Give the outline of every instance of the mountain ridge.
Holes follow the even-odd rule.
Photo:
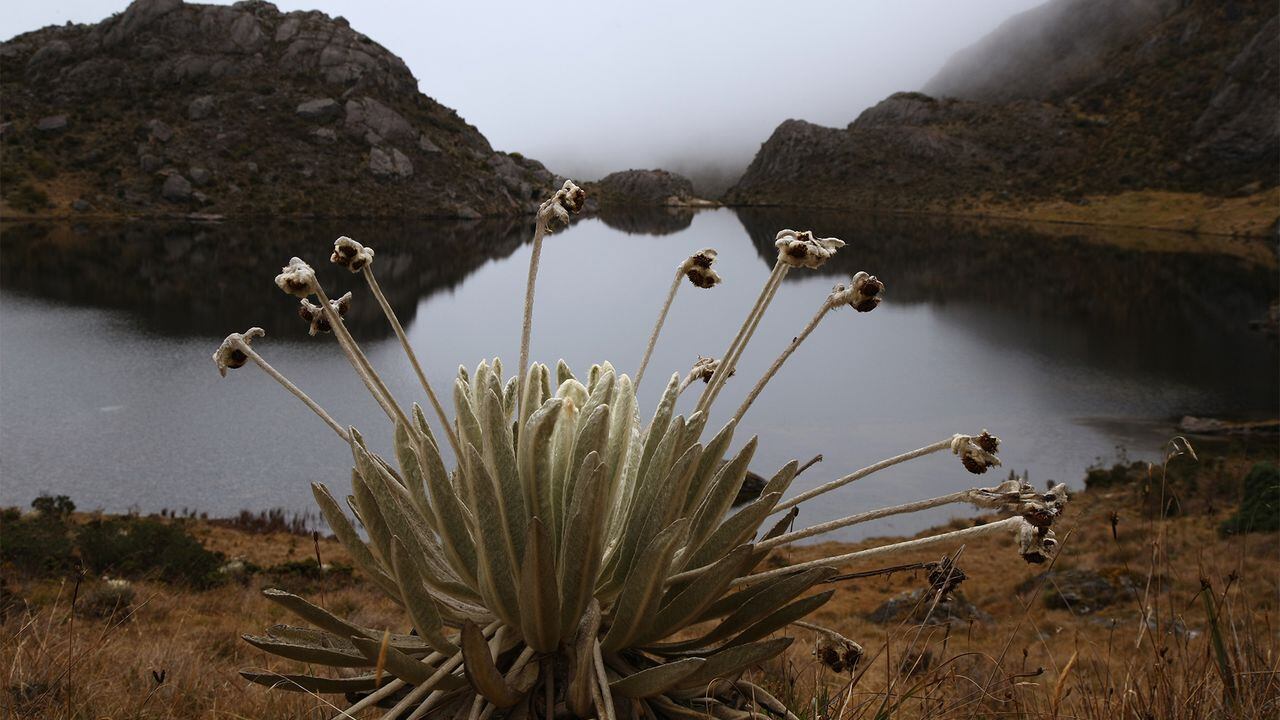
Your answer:
[[[453,111],[418,91],[418,83],[403,60],[338,18],[315,11],[282,12],[271,3],[255,0],[224,6],[190,4],[177,0],[136,0],[124,11],[95,24],[50,26],[0,42],[0,90],[5,98],[0,133],[4,210],[6,217],[57,214],[249,216],[309,215],[481,217],[530,213],[560,179],[535,160],[495,151],[482,134]]]

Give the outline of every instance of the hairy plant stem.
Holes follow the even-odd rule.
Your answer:
[[[287,390],[294,395],[318,416],[345,442],[350,443],[350,437],[348,431],[340,425],[317,403],[293,383],[280,373],[246,343],[242,341],[237,341],[234,346],[262,369],[268,376],[275,380]]]
[[[734,585],[750,585],[779,576],[818,567],[840,564],[857,560],[864,560],[894,553],[911,551],[953,541],[966,541],[973,538],[1015,531],[1024,521],[1021,516],[1012,516],[999,521],[935,535],[868,549],[791,565],[785,567],[745,576],[732,581]],[[669,581],[683,579],[679,575],[670,577]]]
[[[406,710],[426,697],[428,702],[423,705],[429,705],[430,698],[426,696],[439,692],[439,697],[443,697],[443,691],[434,690],[435,686],[444,676],[453,672],[462,662],[461,652],[451,657],[430,677],[412,691],[382,717],[386,720],[393,720],[400,717]]]
[[[445,411],[424,372],[402,326],[389,303],[385,297],[372,270],[372,263],[366,263],[362,272],[370,288],[402,346],[445,432],[456,458],[462,458],[459,442]]]
[[[749,341],[788,270],[789,266],[779,261],[775,265],[765,283],[757,300],[721,360],[718,368],[713,374],[710,382],[703,392],[696,409],[708,414],[711,407],[728,377],[732,372],[741,353]]]
[[[853,482],[874,473],[897,464],[940,451],[950,449],[952,442],[952,438],[948,438],[941,441],[881,461],[803,493],[790,500],[781,503],[774,508],[771,514],[785,511],[807,500]]]
[[[895,515],[914,512],[955,503],[967,502],[973,499],[973,490],[966,490],[937,497],[864,512],[830,521],[781,535],[772,539],[761,542],[756,545],[757,550],[768,550],[797,541],[861,523]]]
[[[536,279],[539,268],[541,251],[545,232],[545,224],[541,218],[536,222],[528,274],[522,328],[520,359],[516,375],[520,380],[517,394],[518,402],[517,417],[525,418],[524,397],[524,385],[527,378],[532,324],[532,316],[535,293]]]
[[[322,312],[330,323],[331,329],[340,346],[374,398],[393,422],[402,422],[409,426],[408,421],[387,388],[347,329],[341,317],[332,307],[328,297],[317,282],[316,293]]]
[[[681,265],[677,270],[662,307],[651,333],[645,352],[637,370],[634,385],[637,392],[657,341],[675,297],[680,287],[686,269]]]
[[[759,380],[733,415],[732,422],[738,423],[765,387],[780,369],[785,362],[815,329],[821,321],[834,307],[829,297],[806,326],[789,344]]]

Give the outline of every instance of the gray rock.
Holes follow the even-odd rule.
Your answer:
[[[412,162],[405,154],[398,150],[393,148],[389,152],[377,147],[370,149],[369,162],[369,169],[376,177],[391,178],[389,177],[407,178],[413,174]]]
[[[13,122],[4,122],[0,124],[0,138],[8,134],[13,131]]]
[[[149,153],[139,156],[139,166],[141,170],[148,173],[152,173],[158,171],[163,165],[163,159]]]
[[[245,164],[248,171],[250,175],[256,175],[259,170],[259,165],[255,162],[249,162]]]
[[[211,116],[215,108],[215,102],[213,96],[209,95],[205,95],[196,98],[189,103],[187,110],[187,115],[190,120],[201,120]]]
[[[129,39],[156,19],[183,6],[182,0],[135,0],[124,12],[103,24],[104,32],[102,42],[105,47],[112,47]]]
[[[53,40],[43,46],[32,55],[27,64],[28,72],[38,71],[61,64],[71,55],[71,46],[64,40]]]
[[[456,216],[463,219],[476,220],[481,219],[483,216],[477,211],[468,205],[459,205],[456,212]]]
[[[966,600],[960,592],[953,593],[951,598],[937,603],[930,615],[930,608],[933,604],[934,594],[931,590],[927,595],[922,587],[903,593],[883,603],[867,616],[870,621],[883,624],[898,622],[909,615],[915,622],[922,622],[927,615],[930,622],[991,622],[992,616]]]
[[[1063,609],[1079,614],[1088,614],[1133,597],[1140,592],[1143,578],[1127,571],[1111,571],[1101,572],[1089,569],[1068,569],[1048,571],[1027,580],[1017,587],[1018,593],[1024,593],[1042,585],[1045,606],[1054,609]]]
[[[434,143],[425,133],[419,135],[418,144],[419,149],[428,153],[437,153],[441,152],[441,148]]]
[[[323,144],[334,144],[337,140],[337,133],[331,128],[327,127],[323,127],[312,130],[312,135],[316,142]]]
[[[190,182],[180,174],[175,173],[168,176],[163,185],[161,193],[162,197],[171,201],[185,201],[191,199],[193,190]]]
[[[158,119],[152,119],[147,124],[150,129],[150,136],[162,143],[168,142],[173,136],[173,130],[165,123]]]
[[[372,132],[392,143],[401,143],[416,142],[419,135],[408,121],[393,109],[370,97],[364,97],[357,100],[348,100],[345,106],[345,127],[348,132],[357,137],[365,137],[368,132]]]
[[[323,120],[338,117],[342,112],[342,108],[333,98],[320,98],[306,101],[298,105],[296,109],[297,115],[310,120]]]
[[[246,12],[239,12],[237,17],[232,23],[230,29],[230,39],[238,49],[244,52],[253,52],[266,41],[266,37],[257,19],[253,14]]]
[[[299,19],[295,17],[288,17],[277,28],[274,38],[276,42],[286,42],[292,39],[297,33],[301,23]]]
[[[199,191],[192,192],[192,199],[201,204],[207,204],[211,201],[209,197],[204,193]]]
[[[189,172],[190,178],[192,183],[197,186],[204,186],[212,182],[213,176],[211,171],[203,167],[190,167]]]
[[[87,212],[92,209],[92,206],[86,199],[80,198],[73,201],[71,205],[72,209],[78,212]]]
[[[65,114],[43,117],[38,121],[36,126],[38,131],[45,132],[57,132],[65,129],[68,125],[68,116]]]

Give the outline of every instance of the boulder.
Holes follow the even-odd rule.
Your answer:
[[[139,155],[139,168],[144,172],[149,173],[153,173],[159,170],[163,165],[163,159],[149,153]]]
[[[180,174],[174,173],[167,177],[162,187],[161,193],[162,197],[168,200],[177,202],[184,201],[191,199],[193,190],[191,183],[184,177]]]
[[[36,72],[59,65],[68,59],[72,53],[71,45],[63,40],[52,40],[44,45],[31,56],[27,63],[27,72]]]
[[[204,186],[212,182],[213,176],[212,172],[205,167],[194,166],[189,169],[190,181],[197,186]]]
[[[312,135],[316,142],[323,144],[334,144],[337,140],[337,133],[331,128],[327,127],[323,127],[312,130]]]
[[[357,137],[366,138],[370,132],[394,144],[417,142],[419,135],[405,118],[393,109],[374,99],[366,96],[359,99],[348,100],[345,106],[345,127],[347,132]]]
[[[64,114],[42,117],[37,123],[36,128],[42,132],[58,132],[67,128],[68,124],[68,116]]]
[[[150,131],[150,137],[162,143],[166,143],[173,138],[173,132],[172,128],[162,121],[158,119],[151,119],[147,124]]]
[[[1056,569],[1035,576],[1017,586],[1018,593],[1024,593],[1043,586],[1044,603],[1047,608],[1068,610],[1076,614],[1088,614],[1134,597],[1141,592],[1143,577],[1122,570]]]
[[[921,622],[927,617],[932,622],[991,622],[992,616],[965,599],[962,593],[955,591],[949,599],[938,602],[930,615],[930,611],[935,595],[931,590],[927,595],[925,589],[918,588],[899,595],[884,602],[867,616],[870,621],[882,624],[899,622],[908,616],[915,622]]]
[[[377,177],[388,178],[392,177],[405,178],[412,176],[413,168],[411,160],[403,153],[397,149],[391,148],[389,152],[381,148],[375,147],[370,150],[369,161],[369,170]]]
[[[296,109],[296,115],[309,120],[325,120],[337,117],[342,113],[342,106],[331,98],[319,98],[306,101],[298,105]]]
[[[194,99],[188,104],[187,115],[190,120],[196,121],[204,119],[212,115],[215,108],[215,102],[213,96],[209,95],[204,95]]]

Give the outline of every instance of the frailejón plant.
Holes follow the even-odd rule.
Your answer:
[[[998,532],[1016,536],[1024,558],[1042,562],[1055,544],[1050,526],[1067,499],[1061,486],[1041,496],[1019,481],[861,513],[806,529],[790,530],[799,504],[887,467],[949,449],[975,474],[998,464],[998,439],[988,434],[956,435],[862,469],[784,500],[801,467],[794,460],[773,473],[756,500],[731,512],[756,448],[756,438],[735,444],[735,427],[761,390],[824,316],[846,304],[863,313],[878,306],[884,285],[864,272],[836,287],[727,422],[707,433],[714,403],[789,270],[818,267],[844,243],[786,229],[778,234],[778,263],[721,359],[700,358],[688,375],[672,374],[655,410],[642,421],[634,380],[606,361],[578,377],[562,362],[554,369],[527,361],[536,277],[544,236],[565,225],[584,202],[584,192],[569,181],[538,212],[527,290],[519,372],[507,379],[499,359],[459,372],[452,388],[453,414],[450,418],[374,277],[374,250],[346,237],[336,240],[331,260],[364,277],[402,345],[434,415],[397,402],[343,323],[350,297],[330,300],[308,264],[294,257],[275,282],[296,298],[311,333],[329,332],[394,427],[394,459],[371,453],[359,432],[340,423],[269,364],[249,343],[265,333],[257,328],[229,336],[213,356],[221,372],[254,362],[314,411],[352,451],[351,493],[344,504],[322,483],[312,489],[329,526],[370,582],[403,608],[412,633],[360,626],[286,591],[265,591],[311,627],[276,626],[245,640],[268,652],[300,663],[346,669],[336,676],[244,671],[253,682],[287,690],[346,694],[354,703],[335,717],[353,717],[369,707],[386,708],[383,718],[466,717],[716,717],[794,716],[773,696],[743,678],[743,671],[779,654],[791,643],[789,625],[818,634],[820,655],[842,669],[856,664],[862,650],[851,640],[803,620],[833,594],[809,591],[836,572],[833,565]],[[773,548],[857,523],[950,503],[970,503],[1013,513],[1003,521],[806,563],[757,570]],[[704,289],[720,283],[713,250],[702,250],[680,265],[640,367],[646,363],[683,276]],[[701,379],[705,384],[692,412],[678,414],[680,396]]]

